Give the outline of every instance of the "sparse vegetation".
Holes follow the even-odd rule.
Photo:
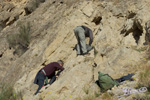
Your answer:
[[[27,25],[21,25],[19,31],[19,39],[18,39],[21,46],[25,47],[23,48],[28,48],[30,41],[30,33],[31,29],[30,28],[30,23],[27,23]]]
[[[134,100],[150,100],[150,95],[147,95],[147,94],[143,96],[139,96],[137,93],[136,97],[131,98]]]
[[[90,95],[90,93],[88,96],[84,97],[79,97],[74,100],[93,100],[101,95],[100,94],[100,93],[95,92],[94,95]],[[89,91],[88,90],[88,92],[89,92]],[[87,93],[86,92],[86,94],[87,94]]]
[[[32,10],[31,8],[32,12],[37,8],[38,8],[39,4],[40,4],[39,0],[36,0],[32,1]]]
[[[137,98],[137,100],[139,99],[144,100],[150,100],[150,96],[146,96],[142,98]]]
[[[32,12],[37,8],[39,7],[40,3],[42,3],[46,1],[44,0],[34,0],[31,2],[31,6],[30,11]]]
[[[100,95],[101,94],[96,92],[94,93],[95,97],[99,97]]]
[[[140,72],[139,77],[139,84],[146,87],[150,87],[150,66],[146,65],[144,65],[142,66],[143,70]]]
[[[149,60],[150,60],[150,46],[148,46],[146,53],[146,59]]]
[[[87,95],[89,92],[89,87],[85,86],[84,88],[83,86],[83,90]]]
[[[141,52],[146,51],[147,47],[143,47],[137,48],[137,46],[131,46],[131,48],[139,52]]]
[[[39,100],[43,100],[43,97],[40,97]]]
[[[15,53],[19,55],[23,54],[26,50],[27,50],[30,43],[30,31],[31,33],[30,24],[28,23],[25,25],[21,25],[20,23],[19,32],[18,34],[11,34],[7,36],[7,40],[9,44],[10,48],[14,48],[15,50],[14,54]]]
[[[98,52],[95,47],[96,46],[93,46],[94,50],[94,55],[95,57],[98,53]]]
[[[150,77],[149,79],[150,75],[150,66],[149,65],[141,64],[141,66],[140,64],[138,68],[137,66],[138,70],[137,70],[139,73],[138,78],[138,82],[135,88],[138,89],[143,88],[141,87],[146,87],[147,89],[147,91],[143,94],[145,95],[137,95],[134,97],[132,98],[135,100],[150,100]]]
[[[88,96],[83,98],[79,97],[81,98],[77,98],[74,100],[94,100],[95,98],[95,96],[91,95]]]
[[[104,93],[103,93],[101,98],[103,99],[101,100],[114,100],[110,94],[106,92]]]
[[[15,92],[12,85],[7,84],[3,84],[1,85],[0,96],[0,100],[23,100],[22,97],[22,96],[21,92],[17,93]]]

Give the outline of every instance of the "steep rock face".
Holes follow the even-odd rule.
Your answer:
[[[24,16],[24,18],[21,18],[12,25],[10,26],[8,26],[1,31],[2,36],[3,34],[2,41],[2,42],[7,40],[4,37],[8,34],[10,34],[11,33],[7,31],[11,31],[12,34],[18,33],[19,25],[19,23],[25,24],[26,22],[30,22],[31,26],[32,33],[31,36],[31,42],[29,48],[29,50],[25,53],[29,53],[21,56],[19,59],[15,58],[13,59],[18,59],[14,61],[16,61],[17,62],[10,65],[12,69],[14,69],[13,73],[13,70],[9,70],[11,72],[7,72],[8,76],[8,77],[12,77],[9,74],[15,73],[14,74],[14,76],[19,76],[15,74],[16,73],[15,71],[25,67],[32,68],[42,64],[45,61],[42,61],[42,56],[44,51],[48,44],[49,44],[54,40],[56,35],[59,30],[58,30],[57,26],[63,24],[61,20],[57,20],[60,19],[64,20],[63,19],[63,10],[61,10],[63,5],[60,4],[60,2],[57,2],[53,4],[53,1],[49,1],[51,2],[44,3],[40,9],[39,11],[37,8],[37,12],[39,12],[40,13],[35,13],[36,11],[30,14],[29,16]],[[5,50],[5,48],[8,49],[8,45],[7,42],[4,42],[1,47],[2,49],[2,54]],[[67,9],[67,5],[63,7],[64,10]],[[20,70],[20,73],[25,72],[27,71]],[[17,77],[13,79],[14,80],[18,79],[17,78]],[[34,45],[37,43],[39,43],[38,45]],[[28,61],[25,61],[25,59],[28,59]],[[33,49],[35,48],[40,48],[38,49]],[[46,7],[50,7],[49,9]],[[6,57],[10,58],[9,56]],[[46,8],[47,10],[47,11],[45,10]],[[52,19],[51,20],[51,21],[48,20]],[[44,14],[42,13],[45,12]],[[13,49],[12,52],[13,54]],[[3,55],[2,58],[4,57]],[[31,61],[34,60],[33,62]],[[36,64],[39,63],[41,64]],[[54,12],[54,8],[55,10]]]
[[[15,6],[13,13],[16,11],[18,14],[14,15],[9,12],[6,18],[4,17],[0,18],[1,22],[3,22],[4,26],[0,26],[1,30],[0,35],[1,46],[0,47],[0,58],[2,63],[0,67],[3,74],[1,77],[3,82],[14,82],[17,91],[22,91],[25,100],[37,100],[42,97],[45,100],[51,100],[49,99],[58,100],[66,100],[64,99],[73,100],[79,97],[83,98],[87,96],[96,92],[99,92],[99,88],[94,83],[98,78],[97,72],[100,71],[104,73],[107,73],[114,78],[117,78],[132,72],[133,73],[137,74],[134,69],[136,69],[136,65],[141,63],[145,60],[144,55],[146,48],[143,44],[145,41],[145,24],[150,18],[150,13],[148,3],[149,5],[149,0],[138,1],[132,0],[128,1],[122,0],[109,1],[111,0],[103,1],[98,0],[92,1],[64,0],[60,1],[50,0],[51,1],[46,0],[45,2],[40,4],[33,12],[29,10],[32,6],[28,5],[32,1],[22,1],[21,6],[14,5],[10,8],[4,7],[9,11]],[[33,83],[34,78],[39,69],[50,62],[59,60],[60,59],[64,60],[65,64],[65,69],[61,75],[55,83],[50,86],[46,89],[42,89],[40,94],[36,96],[33,95],[37,88]],[[31,38],[31,42],[27,51],[23,55],[19,57],[13,54],[13,49],[9,49],[9,46],[6,40],[7,34],[17,33],[20,21],[22,23],[30,22],[32,31]],[[76,51],[72,51],[74,47],[77,42],[73,32],[73,28],[80,25],[85,25],[91,28],[93,32],[94,36],[94,40],[93,44],[98,52],[97,54],[94,54],[94,50],[91,51],[89,56],[80,56],[76,57]],[[13,16],[20,16],[17,20],[12,20],[16,17]],[[93,67],[94,62],[97,62],[97,67]],[[28,12],[27,11],[25,8],[28,8]],[[142,47],[145,50],[141,50]],[[114,93],[116,91],[111,91]],[[7,14],[6,12],[3,14]]]

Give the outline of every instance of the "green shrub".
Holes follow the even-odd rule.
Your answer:
[[[142,52],[146,51],[147,47],[142,47],[138,48],[137,46],[131,46],[132,49],[138,51],[138,52]]]
[[[142,65],[144,66],[142,68],[144,69],[140,72],[139,77],[139,84],[145,86],[146,87],[150,87],[150,66],[146,65]]]
[[[102,100],[114,100],[110,94],[106,92],[102,94]]]
[[[30,43],[30,36],[31,32],[30,25],[28,22],[26,25],[21,25],[20,23],[19,32],[18,34],[10,34],[7,36],[7,40],[9,44],[10,48],[14,48],[15,50],[14,54],[15,53],[21,55],[22,54],[27,50]]]
[[[9,46],[15,49],[15,48],[18,43],[18,39],[17,41],[18,37],[19,39],[18,34],[11,34],[7,36],[7,40],[9,44]]]
[[[83,89],[83,91],[87,94],[89,94],[89,87],[88,86],[84,86]]]
[[[22,96],[21,92],[17,93],[14,91],[13,86],[14,85],[10,85],[6,84],[8,85],[4,84],[6,85],[3,84],[1,89],[0,92],[0,100],[23,100],[22,97]]]
[[[38,9],[38,7],[40,3],[38,0],[33,0],[35,1],[32,1],[31,5],[32,3],[31,11],[33,12],[37,7]]]
[[[146,94],[141,96],[138,94],[136,94],[136,97],[132,97],[133,100],[150,100],[150,95]]]
[[[27,25],[21,25],[19,31],[19,37],[18,41],[20,44],[22,46],[26,48],[29,46],[30,40],[30,32],[31,28],[30,30],[30,25],[28,22]]]
[[[83,91],[87,94],[88,94],[88,95],[84,97],[80,97],[74,99],[76,100],[93,100],[100,96],[100,93],[95,92],[95,93],[91,95],[87,93],[90,91],[85,90],[88,92]]]
[[[95,57],[98,53],[98,52],[95,47],[96,46],[93,46],[94,50],[94,55]]]
[[[81,97],[74,99],[77,100],[94,100],[96,97],[92,95],[87,96],[82,98]]]
[[[32,0],[29,5],[28,10],[31,12],[35,11],[37,7],[38,8],[40,4],[41,3],[45,2],[45,0]]]

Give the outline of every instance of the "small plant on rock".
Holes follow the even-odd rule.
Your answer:
[[[139,77],[139,84],[148,88],[150,88],[150,66],[148,65],[144,65],[142,68],[144,69],[140,72]]]
[[[15,92],[14,87],[13,89],[13,85],[7,84],[1,84],[0,96],[0,100],[23,100],[22,98],[22,94],[20,91],[19,93]]]
[[[28,22],[26,25],[21,25],[20,23],[19,32],[18,34],[10,34],[7,36],[7,40],[9,44],[10,48],[14,48],[15,49],[14,53],[20,55],[22,54],[27,50],[30,43],[30,36],[31,32],[30,25]]]
[[[106,92],[102,94],[102,100],[114,100],[110,94]]]

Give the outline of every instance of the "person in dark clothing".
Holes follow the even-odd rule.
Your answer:
[[[77,54],[78,55],[83,55],[88,54],[89,51],[93,49],[93,47],[91,45],[93,41],[93,34],[91,29],[87,27],[82,25],[83,26],[77,26],[74,30],[74,32],[78,42],[76,46]],[[90,38],[89,43],[90,44],[86,44],[85,38],[88,37]]]
[[[35,91],[35,96],[37,94],[44,84],[44,81],[46,78],[47,77],[51,79],[49,83],[50,85],[55,81],[57,76],[59,76],[60,73],[64,70],[63,65],[64,64],[62,60],[58,60],[57,62],[53,62],[47,65],[38,71],[38,72],[35,78],[34,83],[35,84],[39,85],[39,86],[36,92]],[[57,71],[58,71],[56,75],[55,72]]]

